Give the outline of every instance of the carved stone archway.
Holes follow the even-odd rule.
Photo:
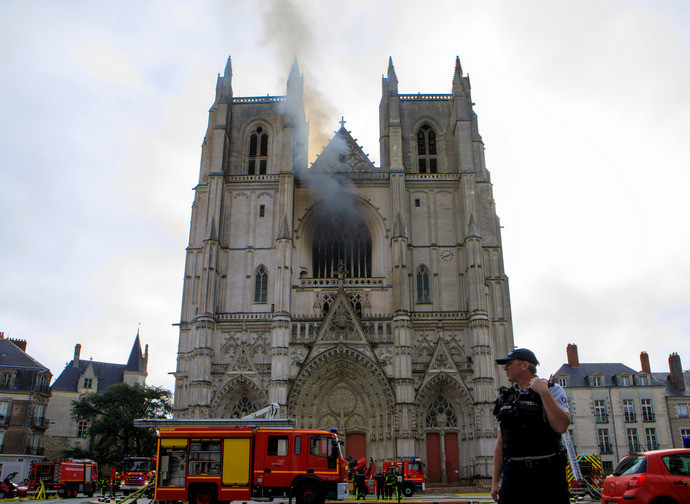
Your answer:
[[[265,392],[255,381],[244,375],[239,375],[230,379],[222,386],[219,389],[211,401],[211,414],[213,417],[226,418],[238,417],[238,412],[251,413],[248,409],[258,410],[268,405],[267,397]]]
[[[345,440],[348,432],[353,433],[365,434],[367,438],[367,455],[378,459],[395,455],[395,402],[393,389],[381,368],[367,356],[345,345],[338,345],[319,354],[306,365],[298,376],[288,396],[288,414],[295,417],[300,425],[306,428],[338,428]]]

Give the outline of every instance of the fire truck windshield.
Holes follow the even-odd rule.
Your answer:
[[[151,460],[146,458],[138,459],[134,458],[130,458],[123,461],[123,472],[149,472],[151,469]]]

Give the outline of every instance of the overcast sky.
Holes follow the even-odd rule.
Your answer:
[[[685,0],[472,1],[337,0],[225,1],[0,1],[0,332],[28,341],[28,352],[58,376],[80,342],[84,359],[125,363],[139,326],[143,344],[150,344],[149,383],[172,388],[177,345],[185,249],[202,142],[219,72],[232,55],[234,96],[281,95],[295,55],[305,76],[313,138],[330,138],[341,119],[378,167],[378,114],[382,76],[392,55],[401,93],[450,93],[456,54],[470,78],[503,235],[505,264],[510,283],[515,344],[533,348],[542,362],[541,374],[552,374],[565,360],[566,344],[577,343],[581,362],[620,362],[639,370],[639,352],[648,351],[653,371],[666,371],[670,352],[679,352],[685,369],[690,366],[690,197],[690,3]]]

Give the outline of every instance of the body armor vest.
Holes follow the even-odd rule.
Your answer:
[[[497,418],[500,426],[503,442],[503,460],[515,457],[537,457],[555,454],[559,451],[561,436],[552,429],[548,422],[541,398],[539,394],[529,389],[527,393],[521,393],[515,386],[509,388],[501,387],[499,395],[495,401],[494,414]]]

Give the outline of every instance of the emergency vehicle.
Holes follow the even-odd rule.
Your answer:
[[[570,463],[566,467],[566,476],[568,481],[569,491],[572,496],[583,496],[587,494],[597,499],[601,497],[601,492],[603,483],[603,479],[601,457],[597,455],[590,455],[586,456],[576,456],[579,472],[579,479],[577,474],[578,470],[573,471],[573,468]]]
[[[405,497],[411,497],[417,491],[425,491],[425,480],[424,465],[420,458],[411,458],[413,459],[386,461],[382,462],[383,474],[387,473],[390,467],[396,469],[403,479],[402,486],[402,495]]]
[[[347,462],[342,456],[336,429],[329,431],[296,428],[296,419],[245,419],[135,420],[137,427],[156,427],[158,431],[158,468],[155,487],[155,501],[187,501],[191,504],[213,504],[219,501],[271,500],[275,498],[296,498],[298,504],[321,504],[326,500],[342,500],[348,495],[347,474]]]
[[[122,464],[120,488],[125,496],[132,492],[136,491],[149,484],[149,482],[155,477],[156,461],[155,457],[125,457]]]
[[[30,466],[27,488],[32,491],[39,489],[42,481],[46,491],[56,491],[61,497],[76,497],[80,491],[88,497],[92,497],[96,490],[97,486],[98,469],[95,461],[88,459],[68,459],[62,462],[58,459],[54,462],[36,462]]]

